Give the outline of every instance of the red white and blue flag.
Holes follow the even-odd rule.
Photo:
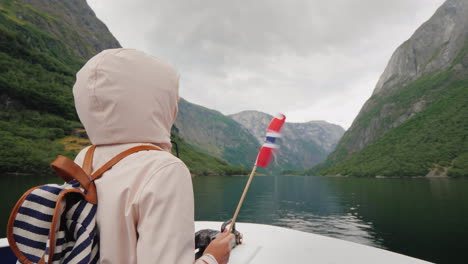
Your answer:
[[[266,134],[266,139],[259,152],[255,165],[261,167],[266,168],[269,164],[272,158],[274,150],[280,147],[276,144],[276,140],[281,136],[280,132],[283,125],[286,119],[286,118],[283,114],[279,114],[273,119],[268,127]]]

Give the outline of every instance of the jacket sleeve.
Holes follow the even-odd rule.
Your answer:
[[[143,187],[139,197],[138,206],[138,213],[139,217],[137,225],[138,234],[137,251],[137,263],[159,263],[190,264],[194,262],[194,209],[193,190],[190,173],[184,164],[180,162],[176,162],[168,165],[163,168],[158,170],[147,182]]]

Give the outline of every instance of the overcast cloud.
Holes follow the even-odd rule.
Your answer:
[[[313,120],[325,120],[348,128],[364,103],[370,96],[393,51],[436,11],[444,0],[330,0],[326,1],[304,0],[253,0],[249,1],[217,0],[87,0],[90,5],[124,47],[137,48],[159,57],[175,66],[181,74],[181,96],[194,103],[218,110],[225,114],[231,114],[246,110],[257,110],[273,114],[283,111],[291,122],[303,122]]]

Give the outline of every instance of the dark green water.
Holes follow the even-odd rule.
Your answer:
[[[239,221],[271,224],[334,237],[382,248],[438,263],[467,263],[468,255],[468,179],[399,179],[296,177],[255,177],[239,217]],[[196,205],[196,220],[224,221],[232,216],[246,181],[247,177],[198,177],[193,179]],[[0,225],[5,227],[10,209],[19,197],[27,188],[40,184],[58,180],[54,178],[26,176],[0,175]],[[0,237],[5,237],[5,228],[1,228]]]
[[[383,248],[411,256],[438,263],[468,263],[468,179],[408,179],[394,178],[390,179],[354,178],[291,177],[255,177],[239,217],[239,221],[271,224],[334,237]],[[196,200],[196,220],[212,220],[221,221],[231,218],[246,181],[246,177],[200,177],[193,180]]]

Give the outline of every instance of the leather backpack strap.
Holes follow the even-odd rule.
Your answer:
[[[85,173],[83,169],[72,160],[66,157],[59,155],[51,164],[52,169],[65,181],[68,182],[74,179],[76,179],[85,190],[89,188],[92,183],[92,179],[89,175]]]
[[[87,151],[84,160],[82,169],[89,175],[91,175],[92,171],[93,160],[94,154],[96,147],[96,145],[92,145]]]
[[[93,181],[97,179],[102,176],[103,173],[110,169],[121,160],[129,155],[134,153],[137,152],[145,150],[154,150],[161,151],[163,150],[159,148],[154,146],[146,145],[142,145],[134,147],[133,147],[122,152],[113,158],[92,174],[91,177]]]
[[[152,150],[163,151],[159,148],[154,146],[142,145],[125,150],[110,160],[90,176],[90,174],[86,173],[84,169],[92,170],[92,160],[95,148],[95,146],[90,147],[86,155],[83,167],[82,168],[69,158],[59,155],[55,161],[51,163],[52,169],[63,179],[67,182],[75,178],[86,191],[84,199],[93,204],[97,204],[97,192],[94,180],[102,176],[103,173],[110,169],[121,160],[129,155],[133,154],[133,153],[145,150]]]
[[[85,190],[87,190],[92,180],[90,176],[92,171],[92,162],[96,146],[94,145],[89,148],[87,152],[84,161],[82,168],[73,161],[66,157],[60,155],[51,164],[52,169],[56,172],[56,174],[62,178],[66,182],[76,179]]]
[[[90,176],[91,183],[89,187],[88,191],[85,197],[86,200],[94,204],[97,204],[97,193],[96,186],[94,181],[102,176],[102,174],[112,168],[113,166],[126,157],[134,153],[145,150],[155,150],[159,151],[163,150],[154,146],[144,145],[140,145],[142,146],[137,146],[126,150],[122,152],[116,156],[106,163]]]
[[[83,195],[85,200],[93,204],[97,204],[97,194],[96,187],[90,176],[78,165],[72,160],[66,157],[59,155],[55,161],[51,163],[52,169],[63,179],[68,182],[74,179],[78,181],[83,189],[87,190]]]

